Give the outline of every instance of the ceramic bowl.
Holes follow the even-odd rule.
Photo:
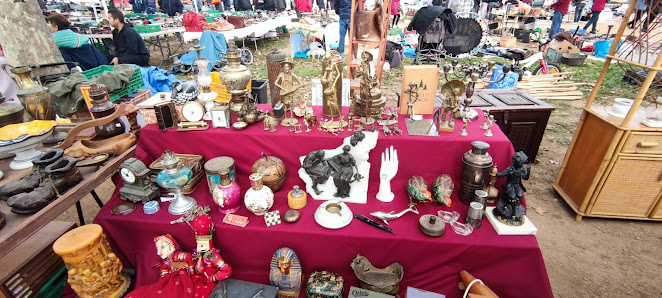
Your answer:
[[[45,120],[36,120],[30,122],[8,125],[0,128],[0,146],[6,146],[19,143],[27,140],[31,138],[42,136],[46,134],[50,134],[53,129],[57,124],[55,121]]]
[[[615,117],[621,118],[625,118],[631,107],[634,101],[632,99],[622,98],[616,98],[614,103],[610,108],[608,114]]]
[[[326,201],[319,206],[316,211],[314,217],[316,222],[323,227],[330,229],[338,229],[347,226],[351,222],[353,218],[353,214],[349,208],[344,202],[336,201]]]
[[[236,122],[232,124],[233,128],[238,129],[236,130],[241,130],[247,127],[248,124],[245,122]]]

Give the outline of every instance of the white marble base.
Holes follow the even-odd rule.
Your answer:
[[[524,217],[525,220],[523,226],[513,226],[507,225],[501,222],[494,216],[492,210],[496,207],[487,207],[486,214],[489,221],[492,225],[496,231],[498,235],[534,235],[537,233],[537,229],[526,215]]]
[[[356,162],[359,174],[363,176],[363,178],[350,184],[350,196],[347,198],[338,198],[334,196],[337,190],[331,177],[323,184],[318,184],[317,187],[321,192],[318,196],[312,188],[313,185],[312,180],[302,167],[298,172],[300,177],[306,184],[306,191],[314,200],[336,200],[347,203],[356,203],[365,204],[367,201],[367,196],[370,166],[368,159],[370,151],[375,148],[379,133],[377,132],[364,132],[365,138],[355,146],[351,146],[350,141],[351,136],[346,137],[341,145],[334,149],[325,150],[325,159],[328,159],[339,154],[343,153],[342,147],[348,144],[351,148],[350,153],[354,158]],[[300,156],[300,162],[303,163],[305,156]]]

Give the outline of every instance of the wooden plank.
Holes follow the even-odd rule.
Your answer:
[[[35,232],[34,236],[27,239],[18,246],[5,254],[0,260],[1,265],[0,268],[0,281],[4,281],[8,276],[14,272],[16,268],[21,268],[31,261],[34,256],[39,253],[45,248],[53,243],[58,238],[67,231],[75,227],[75,223],[56,221],[51,221],[41,229]],[[44,264],[36,264],[40,266]]]
[[[28,216],[13,216],[7,214],[8,220],[7,225],[4,229],[0,231],[0,257],[7,253],[58,216],[64,212],[114,174],[123,162],[134,155],[135,149],[135,145],[122,154],[109,160],[106,165],[90,174],[85,174],[85,179],[57,199],[35,214]],[[20,222],[10,224],[10,220],[20,220]]]

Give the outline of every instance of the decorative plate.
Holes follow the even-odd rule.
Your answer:
[[[9,125],[0,128],[0,146],[6,146],[22,142],[32,137],[37,137],[51,132],[57,124],[55,121],[47,120],[37,120],[29,122]]]

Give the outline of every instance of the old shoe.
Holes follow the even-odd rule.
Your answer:
[[[33,167],[30,173],[20,180],[9,183],[0,189],[0,199],[5,200],[17,194],[29,192],[38,187],[43,177],[45,178],[44,171],[47,166],[62,158],[64,150],[60,149],[54,149],[45,153],[40,157],[33,161]]]
[[[45,168],[46,177],[42,181],[36,189],[28,193],[23,193],[12,196],[8,199],[7,204],[12,208],[12,212],[20,214],[29,214],[36,213],[69,189],[79,183],[83,178],[76,166],[77,160],[69,157],[64,157]]]

